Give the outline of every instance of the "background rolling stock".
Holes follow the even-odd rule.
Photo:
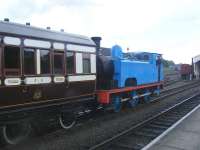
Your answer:
[[[181,64],[180,67],[180,72],[181,78],[185,80],[189,80],[191,75],[192,75],[192,66],[188,64]]]

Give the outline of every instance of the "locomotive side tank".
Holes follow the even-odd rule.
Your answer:
[[[163,78],[163,74],[162,73],[163,69],[162,64],[158,62],[161,56],[160,54],[144,52],[138,53],[127,53],[123,54],[122,51],[121,47],[116,45],[112,47],[112,55],[114,62],[114,66],[115,70],[114,75],[114,80],[118,80],[118,87],[122,88],[122,87],[147,84],[158,82],[159,82],[164,79]]]

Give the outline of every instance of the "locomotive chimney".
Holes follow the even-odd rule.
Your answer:
[[[30,26],[30,22],[26,22],[26,26]]]
[[[98,69],[99,71],[98,66],[98,61],[99,57],[98,59],[100,52],[100,43],[102,38],[100,37],[92,37],[91,39],[93,40],[96,45],[96,75],[97,81],[97,85],[99,84],[99,80],[98,80],[99,78],[98,75],[99,77],[98,72],[99,72]],[[98,88],[97,86],[96,88]]]
[[[91,39],[95,42],[96,46],[96,55],[99,55],[100,47],[100,43],[102,38],[100,37],[92,37]]]
[[[5,23],[6,22],[9,22],[9,18],[4,18]]]
[[[97,47],[101,47],[100,46],[101,37],[92,37],[91,39],[94,41],[97,46]]]

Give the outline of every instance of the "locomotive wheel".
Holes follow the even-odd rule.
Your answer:
[[[113,97],[112,100],[114,112],[120,112],[122,107],[121,97],[117,96],[115,97]]]
[[[137,107],[137,105],[139,102],[139,98],[133,98],[135,99],[131,99],[128,101],[128,105],[130,108],[134,108],[136,105]],[[131,95],[133,97],[137,95],[136,91],[133,91]]]
[[[144,101],[145,103],[149,103],[150,101],[150,95],[146,95],[145,97],[144,95]],[[149,90],[145,90],[145,93],[149,93],[150,91]]]
[[[73,127],[76,123],[76,118],[75,114],[70,114],[72,113],[68,114],[70,113],[61,113],[59,117],[59,122],[62,128],[65,129],[69,129]]]
[[[160,88],[158,86],[154,91],[154,93],[156,96],[160,96]]]
[[[32,127],[31,129],[31,127],[30,123],[26,122],[21,122],[19,123],[15,123],[6,125],[2,127],[1,128],[1,140],[2,144],[4,144],[9,145],[7,144],[13,145],[17,144],[24,140],[30,135]]]
[[[136,99],[132,99],[128,101],[128,104],[130,108],[133,108],[138,105],[139,99],[138,98]]]

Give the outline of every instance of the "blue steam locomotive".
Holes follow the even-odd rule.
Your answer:
[[[99,86],[99,89],[97,93],[98,97],[98,101],[102,104],[107,106],[111,106],[117,113],[121,109],[122,103],[126,101],[129,106],[133,107],[138,104],[139,100],[144,99],[142,100],[149,101],[150,95],[155,94],[159,94],[161,87],[162,89],[163,73],[163,68],[161,58],[162,58],[161,54],[145,52],[135,53],[132,52],[124,53],[123,54],[121,46],[115,45],[110,50],[109,54],[105,55],[102,52],[99,56],[98,67],[98,71],[97,82]]]

